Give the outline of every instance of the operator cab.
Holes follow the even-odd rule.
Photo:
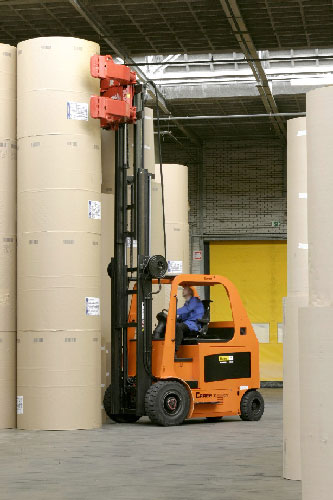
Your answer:
[[[192,332],[192,334],[184,338],[181,345],[196,345],[200,343],[207,342],[213,343],[218,342],[228,342],[233,338],[235,330],[233,321],[225,321],[211,322],[211,304],[215,301],[208,299],[202,299],[202,303],[204,307],[204,313],[202,318],[197,320],[198,324],[200,327],[198,332]],[[168,315],[168,309],[164,309],[156,314],[157,323],[153,332],[153,340],[162,340],[165,338],[166,326]],[[241,328],[241,334],[245,334],[247,328]]]

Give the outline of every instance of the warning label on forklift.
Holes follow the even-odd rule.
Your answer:
[[[23,414],[23,396],[17,396],[17,412],[18,416],[19,414]]]
[[[233,363],[234,361],[234,357],[230,355],[219,355],[219,363]]]
[[[168,274],[181,274],[183,271],[183,261],[168,261]]]
[[[89,200],[88,203],[88,217],[92,219],[101,219],[101,202],[99,201]]]
[[[88,121],[88,103],[74,102],[67,102],[67,119],[75,120]]]
[[[95,316],[99,316],[100,314],[100,298],[96,297],[86,297],[85,299],[86,311],[86,315]]]

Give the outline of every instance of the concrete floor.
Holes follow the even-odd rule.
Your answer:
[[[134,425],[107,424],[100,430],[55,432],[6,430],[0,432],[0,500],[7,500],[152,500],[268,500],[301,500],[301,483],[281,479],[282,469],[282,389],[267,389],[262,391],[266,402],[266,410],[261,422],[243,422],[238,418],[229,418],[214,424],[199,420],[190,421],[180,427],[172,428],[154,427],[146,418]]]

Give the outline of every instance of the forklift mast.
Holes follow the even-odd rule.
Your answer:
[[[152,176],[144,166],[144,87],[136,83],[136,74],[126,66],[113,63],[112,56],[100,56],[96,55],[91,58],[91,75],[100,79],[100,96],[91,96],[90,111],[92,117],[100,119],[101,127],[115,131],[115,199],[114,222],[114,254],[107,271],[111,279],[111,409],[113,415],[134,414],[140,416],[145,414],[144,397],[152,382],[152,278],[163,278],[167,270],[167,264],[165,258],[161,256],[150,257],[150,187]],[[127,331],[129,327],[136,327],[136,376],[133,380],[128,375]],[[128,131],[128,124],[134,124],[134,166],[132,175],[128,175],[130,168],[129,162]],[[128,323],[129,299],[133,294],[137,295],[136,323]],[[137,248],[137,260],[133,259],[135,244]]]

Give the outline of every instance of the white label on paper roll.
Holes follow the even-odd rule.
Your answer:
[[[302,199],[307,199],[307,193],[299,193],[299,198]]]
[[[20,415],[18,414],[22,414],[24,413],[23,410],[23,396],[17,396],[17,414]]]
[[[297,136],[305,136],[306,134],[306,130],[299,130],[297,134]]]
[[[152,118],[150,116],[146,115],[143,117],[148,120],[151,120]]]
[[[183,261],[168,261],[168,273],[171,274],[179,274],[183,272]]]
[[[150,150],[151,149],[150,146],[146,145],[144,145],[144,149]]]
[[[307,251],[308,247],[308,244],[306,243],[298,243],[298,248],[301,249],[306,249]]]
[[[100,298],[96,297],[87,297],[85,298],[86,310],[86,315],[93,316],[99,316],[100,314]]]
[[[92,219],[101,219],[101,202],[99,201],[89,200],[88,203],[88,217]]]
[[[88,103],[74,102],[67,102],[67,119],[75,120],[88,121]]]

